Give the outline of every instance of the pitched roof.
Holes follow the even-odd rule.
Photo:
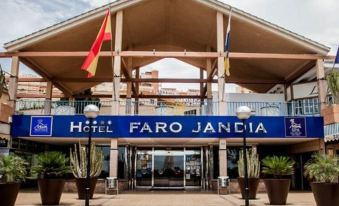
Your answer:
[[[231,52],[264,53],[311,54],[326,55],[330,51],[328,47],[287,30],[240,10],[215,0],[119,0],[90,11],[5,44],[5,48],[10,52],[21,51],[88,51],[99,29],[106,9],[110,8],[112,13],[112,28],[115,29],[115,13],[120,10],[124,10],[123,21],[123,41],[122,50],[149,51],[155,50],[160,51],[207,51],[217,51],[216,28],[216,12],[218,11],[224,14],[224,25],[226,29],[228,16],[232,7],[233,12],[232,17]],[[80,70],[83,59],[78,57],[69,57],[65,58],[57,57],[50,58],[46,57],[25,57],[20,60],[46,79],[52,79],[57,82],[61,90],[70,93],[76,93],[100,83],[99,79],[106,79],[112,75],[111,62],[109,58],[100,58],[97,74],[93,81],[73,82],[60,80],[67,78],[81,78],[86,79],[86,73]],[[244,82],[255,79],[256,81],[269,82],[275,81],[282,82],[289,82],[314,66],[314,61],[302,60],[240,59],[231,59],[232,75],[225,81],[240,80]],[[132,68],[141,67],[161,59],[153,57],[146,57],[142,58],[133,58]],[[181,58],[180,60],[206,70],[206,60],[201,58]],[[275,85],[267,84],[254,84],[243,85],[254,91],[264,92]],[[102,50],[109,51],[109,44],[104,44]]]
[[[10,51],[17,50],[23,47],[26,41],[34,41],[34,39],[40,36],[47,35],[51,32],[55,31],[59,29],[66,29],[70,26],[80,23],[84,21],[103,16],[103,12],[109,8],[111,8],[112,13],[119,10],[123,9],[146,0],[116,0],[116,1],[88,11],[76,16],[32,33],[22,37],[16,39],[11,41],[4,44],[4,48]],[[310,39],[284,28],[251,14],[244,11],[231,6],[231,5],[221,2],[217,0],[194,0],[206,5],[222,12],[228,14],[231,8],[232,8],[234,15],[241,17],[246,18],[251,21],[258,23],[268,28],[289,36],[297,40],[302,41],[328,53],[330,51],[330,47],[328,47],[320,43]]]

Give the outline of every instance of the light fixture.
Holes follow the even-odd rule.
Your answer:
[[[90,104],[91,105],[87,105],[84,109],[84,115],[88,118],[90,119],[91,118],[93,119],[97,117],[99,113],[99,109],[96,105]]]
[[[247,106],[241,106],[237,108],[236,114],[238,118],[242,120],[250,118],[251,114],[252,114],[252,110]]]

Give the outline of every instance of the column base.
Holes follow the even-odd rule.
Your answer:
[[[219,189],[218,194],[221,195],[228,195],[229,193],[227,186],[226,188],[219,188],[218,191]]]

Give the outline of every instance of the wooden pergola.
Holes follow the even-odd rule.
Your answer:
[[[323,59],[333,58],[327,56],[329,48],[299,35],[240,10],[231,7],[218,1],[210,0],[119,0],[34,33],[5,44],[6,52],[0,53],[0,58],[12,58],[12,64],[10,84],[10,95],[12,99],[16,100],[16,94],[20,61],[42,76],[38,81],[48,81],[46,99],[52,99],[52,87],[55,86],[61,90],[66,97],[71,97],[84,90],[103,82],[114,82],[115,90],[112,95],[117,103],[113,106],[112,111],[117,111],[120,82],[127,82],[127,95],[120,98],[132,99],[147,98],[139,93],[139,83],[144,82],[199,83],[201,92],[199,96],[191,96],[186,98],[196,98],[212,100],[212,83],[218,83],[219,114],[226,114],[223,98],[225,83],[235,83],[248,88],[256,92],[266,92],[277,84],[282,84],[286,87],[303,74],[316,66],[321,102],[325,100]],[[190,64],[200,69],[200,79],[139,79],[140,66],[141,67],[164,58],[174,58]],[[113,50],[111,50],[109,42],[104,44],[101,53],[96,76],[90,80],[86,78],[86,72],[80,70],[81,65],[100,27],[106,9],[112,10]],[[231,77],[224,78],[224,39],[229,16],[232,8],[231,35]],[[160,95],[154,95],[148,98],[167,98]],[[208,77],[204,78],[203,71],[207,72]],[[131,75],[135,69],[136,76]]]

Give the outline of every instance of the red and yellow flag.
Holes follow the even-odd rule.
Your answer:
[[[96,38],[90,50],[88,55],[85,60],[81,68],[83,70],[87,71],[88,73],[88,78],[95,76],[97,66],[99,57],[100,56],[99,54],[101,50],[102,44],[104,41],[108,41],[112,39],[111,24],[110,10],[108,10],[105,17],[104,21]]]

